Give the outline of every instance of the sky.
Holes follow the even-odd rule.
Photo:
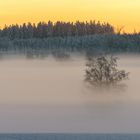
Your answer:
[[[46,21],[50,20],[55,22],[55,21],[59,20],[64,21],[78,21],[76,20],[85,21],[94,20],[104,22],[108,22],[113,25],[118,29],[122,27],[125,32],[133,32],[134,30],[139,31],[140,31],[140,0],[0,0],[0,25],[1,29],[4,25],[17,24],[15,23],[21,24],[25,22],[29,22],[36,23],[40,21]]]

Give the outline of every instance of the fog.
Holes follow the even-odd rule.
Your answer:
[[[84,81],[85,69],[85,65],[86,61],[84,56],[73,56],[67,61],[62,60],[62,61],[57,60],[50,56],[44,59],[27,59],[23,56],[6,56],[0,60],[0,132],[7,133],[56,133],[127,133],[140,133],[140,114],[139,110],[140,106],[140,57],[135,55],[119,55],[119,68],[130,72],[129,80],[122,82],[126,85],[125,89],[104,89],[100,90],[89,87]]]

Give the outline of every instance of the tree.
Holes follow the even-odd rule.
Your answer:
[[[112,56],[101,56],[97,57],[89,57],[86,65],[87,67],[86,71],[85,80],[92,85],[99,86],[105,86],[116,85],[123,80],[128,79],[129,75],[129,73],[127,73],[123,70],[118,70],[117,67],[118,66],[117,63],[117,58]]]

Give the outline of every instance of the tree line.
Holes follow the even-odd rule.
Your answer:
[[[50,21],[46,22],[40,22],[37,24],[27,23],[27,24],[25,23],[21,25],[16,24],[16,25],[5,26],[4,28],[0,30],[0,36],[1,38],[4,37],[8,38],[12,40],[17,39],[23,39],[38,38],[42,38],[57,37],[61,37],[78,36],[82,36],[98,34],[115,34],[114,27],[108,23],[103,23],[94,21],[86,22],[82,22],[78,21],[74,23],[75,22],[66,22],[58,21],[54,23]]]
[[[140,53],[140,34],[130,34],[132,35],[125,34],[121,35],[117,34],[106,34],[104,35],[90,35],[86,36],[66,37],[51,37],[42,39],[38,38],[24,39],[16,39],[12,40],[7,38],[0,38],[0,51],[5,52],[12,50],[10,51],[19,51],[23,52],[30,51],[35,51],[39,52],[41,51],[45,52],[45,51],[49,52],[56,51],[62,50],[60,51],[77,52],[85,52],[89,55],[88,56],[93,54],[105,52],[107,53],[111,53],[132,52]]]

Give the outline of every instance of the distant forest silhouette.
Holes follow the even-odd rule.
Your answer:
[[[24,23],[23,25],[17,25],[19,24],[7,26],[0,30],[0,37],[6,37],[10,39],[15,39],[19,38],[20,39],[39,38],[58,37],[77,36],[81,36],[99,34],[110,34],[114,33],[114,27],[108,23],[102,23],[94,21],[86,22],[82,22],[78,21],[74,23],[72,22],[64,22],[58,21],[55,23],[54,23],[50,21],[47,23],[43,22],[39,22],[36,26],[36,24],[26,23],[28,24]]]
[[[105,52],[109,53],[116,52],[114,53],[123,52],[140,52],[140,33],[135,33],[129,34],[125,33],[121,34],[121,30],[118,30],[118,32],[115,32],[115,29],[111,24],[107,23],[103,23],[94,21],[86,22],[82,22],[78,21],[74,23],[72,22],[61,22],[59,21],[54,23],[50,21],[48,23],[42,22],[37,23],[39,24],[33,24],[29,23],[20,25],[14,25],[6,26],[2,29],[0,31],[0,51],[5,52],[9,51],[24,52],[37,52],[35,53],[42,52],[53,52],[57,57],[56,52],[60,52],[60,54],[65,54],[63,53],[67,51],[72,52],[82,52],[86,52],[88,55],[99,52]]]

